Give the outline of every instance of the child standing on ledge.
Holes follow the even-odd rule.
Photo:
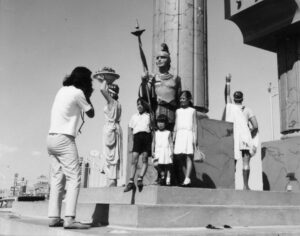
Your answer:
[[[170,131],[165,129],[167,128],[168,123],[168,119],[166,115],[162,114],[158,116],[156,120],[158,129],[155,133],[152,143],[152,154],[154,165],[156,165],[156,168],[160,177],[158,184],[161,185],[171,185],[171,166],[173,162],[173,144],[172,135]]]
[[[177,158],[184,158],[186,163],[185,173],[185,177],[184,182],[180,185],[186,187],[191,185],[191,181],[190,177],[192,169],[193,161],[194,150],[197,145],[197,127],[196,110],[192,106],[192,97],[191,92],[186,90],[181,92],[180,99],[180,108],[176,110],[176,117],[174,131],[174,136],[175,141],[174,154],[179,156]]]
[[[142,158],[142,168],[137,180],[137,185],[140,191],[143,187],[143,178],[146,172],[148,165],[148,157],[151,153],[151,144],[152,140],[150,126],[150,117],[147,104],[142,98],[138,98],[137,105],[138,113],[134,114],[131,119],[129,123],[129,128],[133,135],[133,144],[131,170],[131,175],[128,183],[123,192],[127,192],[136,188],[134,183],[134,179],[136,172],[139,156],[143,157]]]

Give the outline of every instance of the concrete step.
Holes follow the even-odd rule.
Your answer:
[[[191,204],[198,205],[196,204],[205,205],[241,205],[286,206],[295,205],[300,207],[300,193],[288,192],[255,191],[247,191],[227,189],[214,189],[192,188],[173,187],[151,186],[145,186],[141,192],[140,191],[123,193],[124,188],[120,187],[108,188],[109,187],[95,188],[81,189],[79,200],[80,203],[93,203],[116,204],[141,204],[145,205],[166,204]]]
[[[78,202],[83,203],[98,203],[117,204],[133,204],[134,202],[133,196],[131,192],[124,193],[123,191],[125,187],[101,187],[97,188],[84,188],[80,189],[80,193],[79,195]]]
[[[224,189],[207,189],[153,186],[147,186],[140,192],[135,192],[123,193],[123,188],[106,188],[84,189],[81,192],[77,208],[77,219],[80,220],[93,223],[94,225],[103,224],[131,227],[175,227],[204,227],[209,224],[216,225],[247,226],[284,225],[300,225],[300,193],[248,191],[239,191]],[[13,203],[12,212],[18,216],[47,218],[48,206],[48,201],[24,202],[17,201]],[[63,203],[62,216],[64,212],[64,205]]]
[[[99,236],[114,235],[126,235],[135,236],[139,235],[154,236],[175,236],[173,235],[182,236],[211,236],[215,235],[238,236],[258,236],[262,235],[267,236],[300,236],[300,226],[274,226],[270,227],[266,226],[258,227],[234,227],[227,229],[221,226],[216,229],[208,229],[203,227],[191,228],[141,228],[119,227],[114,226],[94,227],[87,230],[65,230],[62,228],[49,228],[47,220],[36,218],[17,217],[0,213],[0,231],[2,236],[23,236],[27,235],[34,236],[62,236],[60,235],[71,236],[95,235]]]
[[[77,219],[81,221],[92,223],[94,225],[110,225],[132,227],[147,227],[145,228],[158,227],[180,228],[187,227],[204,227],[209,224],[216,225],[245,226],[285,225],[300,225],[300,206],[268,206],[254,205],[250,206],[246,205],[197,205],[185,204],[169,205],[165,204],[161,205],[140,205],[118,204],[106,204],[84,203],[79,203],[77,207]],[[42,219],[47,219],[47,211],[48,201],[36,203],[24,202],[18,202],[13,209],[13,213],[19,217],[38,217]],[[62,212],[65,212],[63,206]]]
[[[204,227],[209,224],[216,225],[245,226],[253,226],[300,225],[300,207],[296,206],[253,206],[237,205],[226,206],[184,205],[119,205],[115,204],[110,206],[109,211],[109,225],[115,225],[133,227],[168,227],[172,228],[181,227]]]

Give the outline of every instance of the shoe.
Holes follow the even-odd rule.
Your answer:
[[[166,186],[170,186],[171,184],[171,180],[168,176],[166,179]]]
[[[184,187],[190,187],[191,186],[191,182],[190,178],[185,178],[185,179],[181,186]]]
[[[143,186],[143,180],[140,176],[137,180],[137,186],[140,192],[141,190],[142,192]]]
[[[161,186],[165,186],[166,185],[166,181],[165,178],[161,178],[159,184]]]
[[[49,227],[63,227],[64,223],[64,220],[60,218],[52,218],[49,223]]]
[[[137,189],[136,188],[135,184],[133,183],[135,182],[129,182],[126,187],[125,186],[124,192],[128,192],[129,191]]]
[[[64,229],[89,229],[90,227],[90,225],[85,224],[78,222],[77,222],[74,220],[68,220],[70,221],[65,221],[63,225]]]

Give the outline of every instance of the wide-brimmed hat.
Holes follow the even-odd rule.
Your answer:
[[[99,76],[108,75],[115,77],[117,79],[121,76],[115,72],[115,70],[109,67],[103,67],[100,71],[96,71],[93,75],[94,80],[95,79],[99,79]]]

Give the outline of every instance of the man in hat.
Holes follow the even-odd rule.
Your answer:
[[[236,91],[233,96],[234,103],[233,104],[230,95],[230,89],[231,75],[229,74],[226,78],[225,92],[226,112],[226,121],[230,121],[234,123],[235,155],[235,159],[237,160],[242,156],[243,164],[243,175],[244,189],[249,190],[249,186],[250,164],[250,159],[256,152],[257,147],[257,143],[255,144],[254,140],[257,140],[258,124],[255,116],[250,108],[246,107],[242,104],[243,100],[243,93],[240,91]]]
[[[175,112],[179,105],[179,99],[181,91],[181,80],[179,76],[173,75],[169,73],[171,61],[169,50],[167,45],[164,42],[161,46],[162,48],[158,53],[156,57],[156,64],[159,72],[153,75],[146,74],[142,76],[142,80],[148,82],[149,91],[139,91],[139,97],[143,97],[149,103],[151,103],[151,107],[154,112],[156,117],[161,114],[167,115],[168,119],[168,125],[167,129],[172,131],[175,123]]]

